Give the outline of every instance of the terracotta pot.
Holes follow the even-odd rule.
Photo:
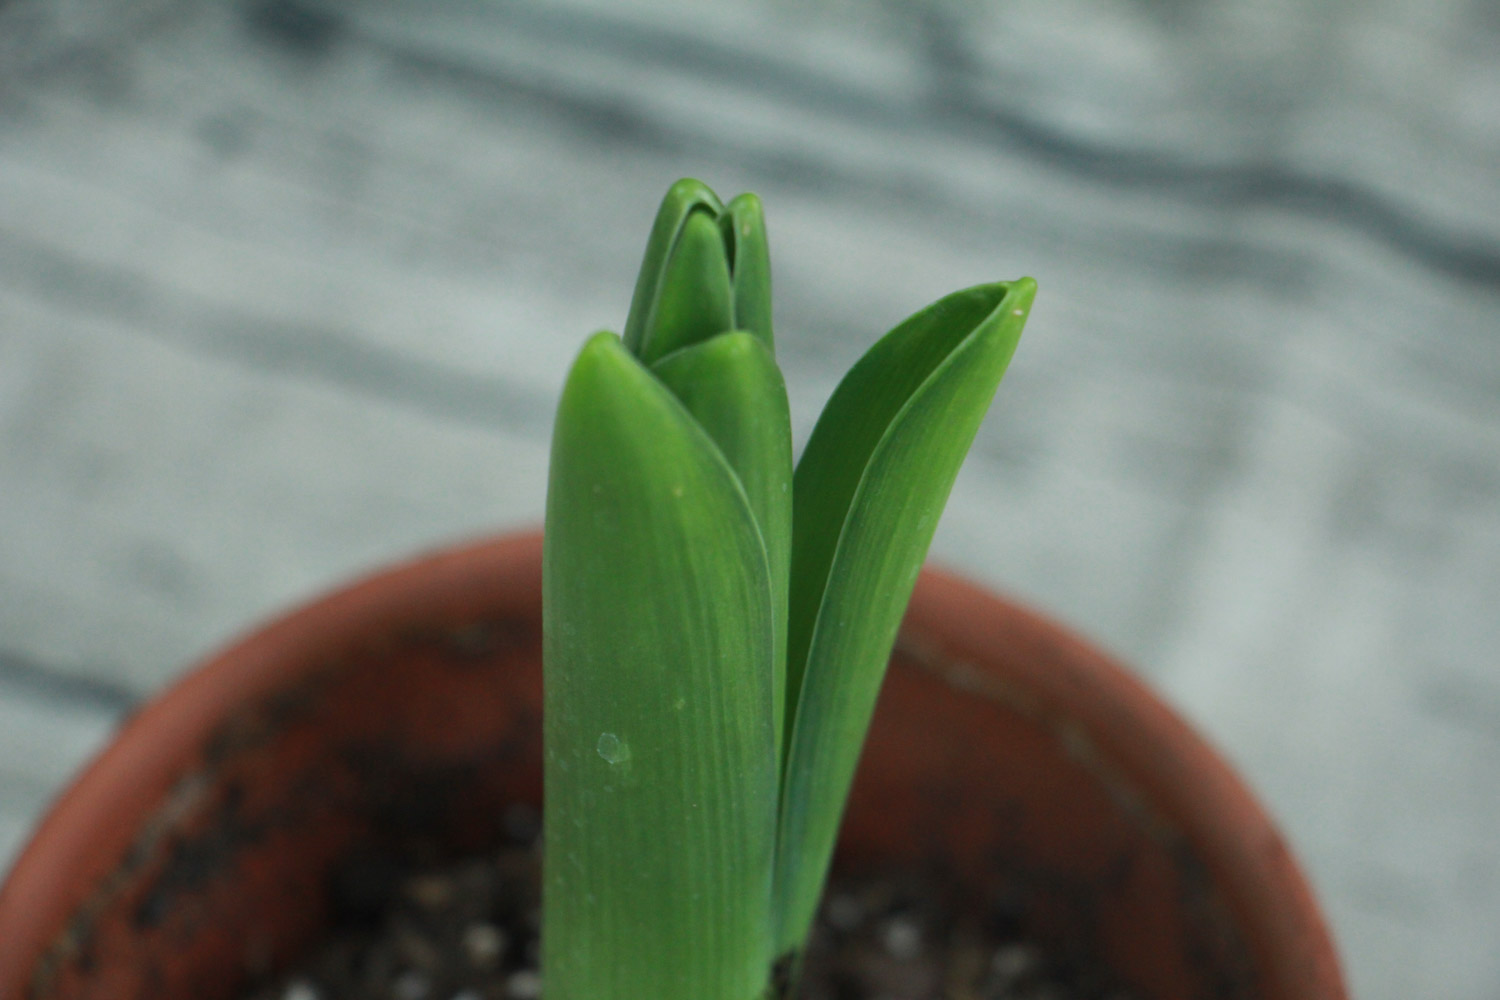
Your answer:
[[[334,863],[358,845],[443,852],[475,851],[495,836],[507,803],[540,801],[540,538],[533,534],[448,551],[376,576],[281,619],[213,658],[139,713],[51,811],[0,893],[0,1000],[234,998],[248,979],[280,966],[314,942],[328,919],[324,888]],[[1031,931],[1062,949],[1088,951],[1144,996],[1339,1000],[1345,997],[1335,954],[1309,889],[1272,824],[1224,763],[1174,715],[1108,658],[1053,623],[931,570],[918,586],[850,804],[841,864],[938,864],[960,871],[966,884],[1013,902]]]

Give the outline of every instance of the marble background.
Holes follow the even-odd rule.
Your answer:
[[[933,557],[1070,621],[1131,662],[1235,761],[1282,821],[1325,902],[1357,994],[1367,1000],[1500,997],[1500,88],[1500,8],[1485,0],[984,0],[727,0],[711,5],[653,0],[239,0],[11,0],[0,4],[0,869],[48,802],[128,710],[254,621],[375,565],[452,540],[539,522],[553,397],[584,335],[622,322],[643,239],[661,191],[680,174],[765,198],[776,266],[778,338],[801,438],[841,372],[877,334],[947,290],[984,280],[1034,274],[1042,288],[1025,340],[957,487]]]

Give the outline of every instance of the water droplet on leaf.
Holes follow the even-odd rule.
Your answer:
[[[620,764],[630,759],[630,750],[628,745],[615,734],[606,732],[600,736],[596,748],[599,755],[610,764]]]

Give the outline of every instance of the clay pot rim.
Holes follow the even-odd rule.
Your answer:
[[[942,571],[927,568],[908,615],[918,632],[942,635],[942,649],[904,648],[949,683],[1040,716],[1061,728],[1076,755],[1108,781],[1118,774],[1121,792],[1151,802],[1148,820],[1188,839],[1223,891],[1265,977],[1268,997],[1346,998],[1333,943],[1308,884],[1268,815],[1222,758],[1172,710],[1113,659],[1053,620]],[[135,713],[50,808],[0,888],[0,1000],[20,998],[25,974],[64,929],[66,920],[139,837],[136,823],[191,766],[197,750],[233,707],[281,688],[317,659],[344,647],[371,628],[421,622],[485,586],[506,588],[540,612],[540,532],[468,542],[431,552],[375,573],[259,625],[198,665]],[[1011,687],[966,664],[1007,640],[1043,652],[1040,658],[1017,657],[1010,665],[1019,681]]]

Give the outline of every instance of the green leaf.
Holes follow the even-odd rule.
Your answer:
[[[648,316],[637,356],[648,365],[668,354],[732,329],[734,324],[733,292],[726,248],[718,221],[706,211],[696,211],[686,216],[676,242],[664,265],[655,302]]]
[[[587,342],[565,385],[554,431],[544,552],[545,778],[543,965],[548,1000],[652,997],[664,1000],[754,1000],[766,987],[770,956],[770,899],[775,830],[776,780],[771,685],[774,629],[771,588],[763,543],[742,487],[717,447],[682,405],[609,333]]]
[[[826,874],[847,795],[899,625],[947,496],[1013,352],[1036,290],[1033,280],[976,287],[950,295],[904,322],[875,345],[845,377],[824,410],[796,470],[786,699],[794,712],[787,731],[777,863],[777,954],[799,951],[805,939]]]
[[[772,687],[777,746],[781,748],[785,682],[785,651],[792,514],[792,447],[788,400],[782,375],[767,347],[751,332],[733,331],[676,352],[658,361],[652,369],[713,440],[741,482],[764,543],[772,593],[775,647]]]
[[[647,324],[656,302],[663,272],[685,222],[690,215],[704,210],[716,220],[724,209],[716,194],[701,182],[688,177],[673,184],[663,199],[654,222],[637,280],[623,336],[624,345],[631,353],[640,356]],[[715,332],[731,328],[731,324]]]
[[[772,321],[771,276],[768,244],[761,203],[756,195],[744,192],[731,200],[719,220],[728,252],[733,286],[734,328],[753,332],[774,355],[774,345]]]

